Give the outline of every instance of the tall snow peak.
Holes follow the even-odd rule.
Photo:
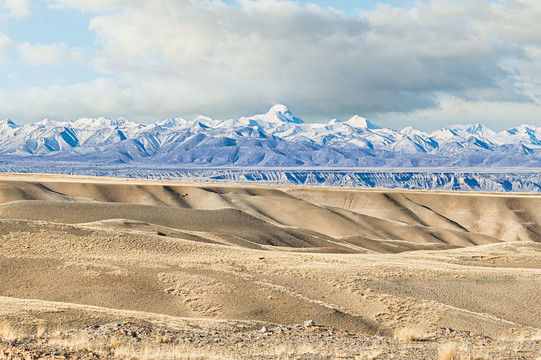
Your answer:
[[[469,134],[475,135],[486,136],[494,135],[496,133],[484,125],[478,123],[476,124],[470,125],[462,128],[462,130]]]
[[[263,120],[273,123],[280,122],[286,122],[300,124],[305,123],[299,118],[295,117],[285,105],[279,104],[275,104],[277,105],[272,106],[268,112],[264,116]]]
[[[289,109],[286,105],[282,104],[275,104],[269,109],[268,113],[286,113],[291,111]]]
[[[372,123],[366,119],[357,115],[355,115],[350,119],[344,122],[346,124],[352,127],[366,129],[380,129],[382,128]]]

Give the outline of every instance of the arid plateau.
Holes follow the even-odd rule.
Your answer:
[[[381,190],[225,184],[207,184],[66,176],[1,174],[0,179],[0,358],[13,359],[209,359],[337,359],[541,359],[541,195]]]

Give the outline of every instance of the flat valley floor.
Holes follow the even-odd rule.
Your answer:
[[[377,190],[191,183],[64,176],[1,174],[0,179],[0,359],[336,359],[541,359],[541,195]]]

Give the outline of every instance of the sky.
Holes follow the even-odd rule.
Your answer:
[[[200,114],[220,119],[263,113],[274,104],[281,103],[306,122],[320,122],[360,115],[382,126],[398,129],[409,126],[428,131],[455,124],[482,123],[497,131],[523,124],[541,125],[541,2],[536,0],[395,0],[379,1],[337,0],[333,1],[241,0],[0,0],[0,119],[9,118],[21,125],[47,118],[64,121],[87,117],[124,117],[133,121],[148,123],[172,117],[192,118]]]

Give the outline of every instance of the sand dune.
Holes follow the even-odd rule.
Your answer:
[[[68,308],[61,313],[28,311],[23,321],[49,321],[84,322],[92,306],[105,309],[131,311],[130,317],[163,316],[174,324],[180,318],[246,321],[254,326],[266,323],[293,325],[307,320],[365,334],[391,334],[399,328],[414,327],[427,331],[449,327],[495,336],[511,336],[536,333],[541,327],[541,225],[540,196],[360,190],[201,184],[103,179],[12,175],[0,178],[0,301],[12,304],[0,313],[0,317],[15,319],[28,298]]]

